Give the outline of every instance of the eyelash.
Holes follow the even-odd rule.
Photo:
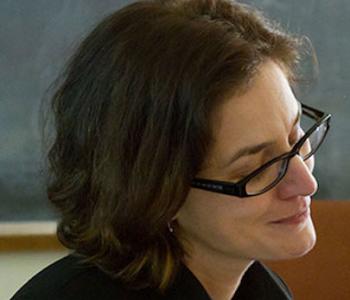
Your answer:
[[[237,180],[234,181],[238,181],[240,180],[247,176],[255,170],[258,168],[256,167],[252,168],[249,168],[249,171],[242,172],[234,174],[236,175],[233,177]]]
[[[301,127],[300,128],[300,124],[298,124],[294,135],[293,135],[289,141],[290,146],[294,146],[300,139],[305,133]],[[244,172],[235,173],[234,176],[235,181],[237,182],[249,175],[252,172],[258,168],[256,167],[252,168],[249,168],[249,170]]]
[[[297,130],[295,135],[293,135],[292,140],[291,138],[289,142],[291,146],[294,146],[300,139],[305,133],[304,132],[300,126],[301,125],[298,125]]]
[[[296,131],[296,133],[292,138],[289,142],[291,146],[293,146],[299,141],[301,137],[305,134],[302,128],[301,128],[299,124]],[[235,177],[236,181],[238,181],[244,178],[250,174],[252,172],[258,168],[256,167],[252,168],[249,168],[249,171],[237,173],[236,172]]]

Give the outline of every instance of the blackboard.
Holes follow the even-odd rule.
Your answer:
[[[42,158],[38,120],[38,108],[45,91],[58,74],[66,60],[81,40],[99,20],[113,11],[125,5],[128,1],[114,0],[39,0],[33,1],[14,0],[0,2],[0,192],[0,221],[15,221],[55,219],[55,215],[47,202],[44,190],[43,176],[40,172]],[[320,186],[316,199],[350,199],[350,160],[347,156],[350,152],[349,127],[348,115],[350,111],[349,95],[350,61],[349,55],[350,43],[350,2],[343,0],[293,1],[267,0],[245,1],[264,10],[267,15],[277,20],[290,31],[308,36],[312,41],[318,56],[320,67],[318,82],[301,100],[333,114],[333,119],[331,132],[316,158],[317,163],[315,171]]]

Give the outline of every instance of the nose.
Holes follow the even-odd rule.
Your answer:
[[[316,193],[318,186],[317,182],[315,178],[312,173],[313,168],[314,164],[314,157],[310,157],[306,162],[298,155],[296,155],[289,161],[289,165],[286,173],[284,177],[278,185],[277,190],[278,194],[281,199],[287,199],[298,196],[311,196]]]

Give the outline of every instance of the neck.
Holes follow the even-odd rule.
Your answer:
[[[231,300],[239,286],[239,285],[244,274],[253,262],[252,260],[248,260],[233,258],[228,258],[223,255],[221,257],[210,255],[206,255],[203,253],[198,253],[192,252],[191,256],[185,259],[185,263],[186,265],[200,282],[212,300]]]

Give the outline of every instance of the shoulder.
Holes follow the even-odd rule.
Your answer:
[[[44,269],[32,278],[20,289],[16,293],[11,300],[39,300],[41,299],[60,300],[99,299],[97,300],[110,299],[142,299],[138,293],[125,289],[120,282],[112,278],[102,271],[97,266],[82,263],[79,256],[71,254],[55,262]]]

